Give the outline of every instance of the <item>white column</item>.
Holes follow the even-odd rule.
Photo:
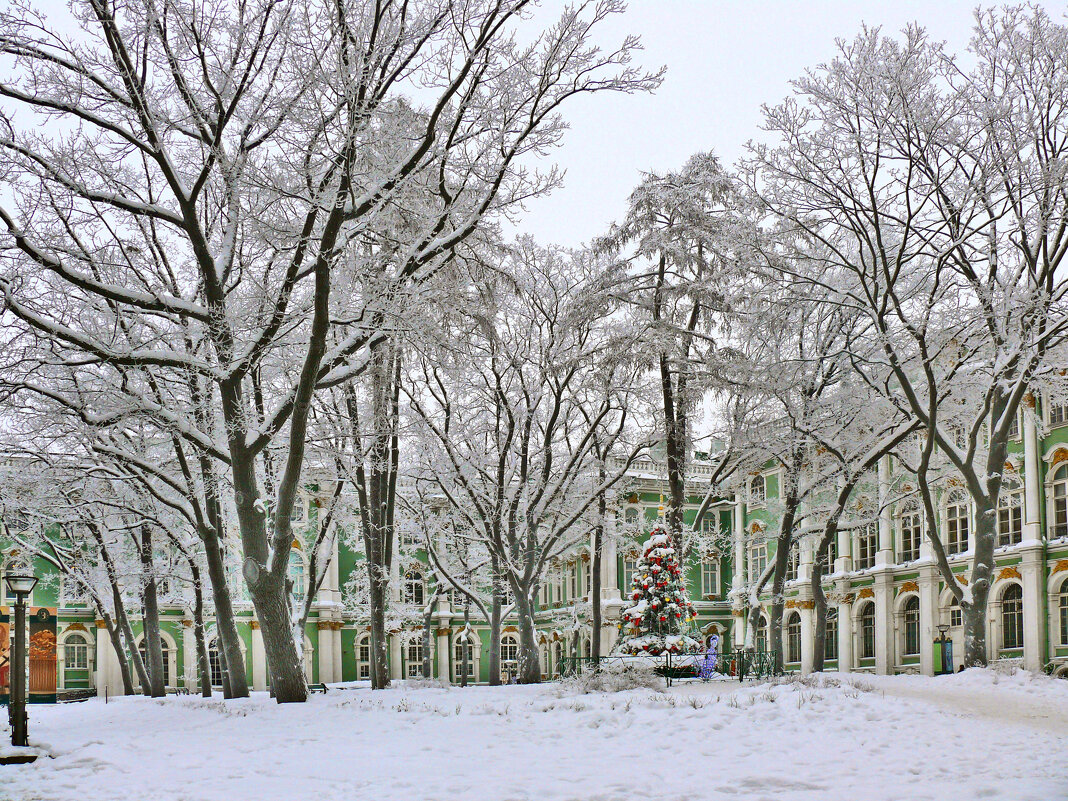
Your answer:
[[[262,634],[258,621],[252,621],[251,626],[251,632],[253,680],[253,689],[259,691],[267,691],[267,677],[265,653]]]
[[[835,562],[835,573],[846,573],[851,572],[853,561],[851,554],[851,542],[852,536],[851,531],[839,528],[836,533],[837,543],[837,551],[838,557]]]
[[[934,675],[933,661],[934,641],[937,635],[937,622],[939,618],[938,599],[938,574],[935,566],[921,568],[921,574],[918,581],[920,602],[920,671],[925,675]]]
[[[95,663],[96,667],[95,676],[95,686],[99,697],[105,696],[105,686],[109,684],[109,668],[114,656],[108,632],[101,621],[97,626],[95,630],[96,637],[95,642]],[[113,684],[109,689],[110,694],[116,694],[116,689]],[[117,691],[121,693],[121,681]]]
[[[893,672],[894,660],[894,626],[893,603],[893,582],[892,575],[887,571],[876,574],[874,587],[876,622],[876,674],[885,675]]]
[[[800,614],[801,628],[801,673],[806,675],[812,672],[813,656],[813,637],[815,613],[813,608],[802,607],[797,610]]]
[[[734,499],[733,517],[732,594],[732,612],[742,612],[743,616],[734,615],[733,637],[735,648],[740,649],[744,647],[745,622],[744,614],[747,561],[744,520],[744,507],[741,493],[736,491]]]
[[[333,675],[334,662],[333,655],[333,641],[330,621],[319,621],[317,625],[318,637],[318,647],[317,651],[319,678],[320,683],[332,682],[336,680]]]
[[[880,509],[878,529],[879,550],[876,555],[876,566],[890,565],[894,563],[892,539],[892,521],[890,509],[886,501],[889,496],[890,484],[890,456],[883,456],[878,463],[879,497]]]
[[[1019,568],[1022,577],[1024,636],[1024,668],[1031,670],[1040,670],[1046,659],[1045,637],[1047,628],[1042,625],[1044,600],[1041,580],[1044,570],[1041,545],[1024,550]]]
[[[197,679],[196,670],[198,659],[192,620],[184,619],[182,623],[182,641],[181,645],[183,656],[183,675],[182,682],[184,686],[192,692],[197,689]]]
[[[601,590],[602,600],[617,600],[622,596],[619,589],[617,537],[609,535],[609,528],[614,526],[618,530],[619,509],[609,509],[606,513],[605,530],[601,547],[602,552],[601,563]]]
[[[389,636],[389,648],[391,667],[391,679],[399,679],[403,678],[403,667],[401,655],[401,646],[399,636],[391,634]]]
[[[451,629],[447,627],[438,627],[436,636],[437,650],[436,656],[437,670],[437,677],[443,681],[452,682],[452,677],[450,667],[450,641]]]
[[[848,602],[837,603],[838,617],[838,666],[839,672],[851,672],[853,667],[853,639],[851,606]]]
[[[1040,463],[1038,436],[1034,413],[1034,398],[1029,393],[1025,401],[1023,433],[1024,455],[1024,502],[1022,538],[1026,541],[1041,541],[1039,489],[1043,481]]]
[[[333,680],[336,682],[343,681],[342,641],[341,632],[341,622],[337,621],[332,624],[332,629],[329,633],[333,642]]]

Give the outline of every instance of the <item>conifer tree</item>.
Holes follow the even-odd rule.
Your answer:
[[[652,531],[635,571],[629,598],[634,603],[622,613],[622,626],[625,632],[617,647],[619,653],[657,655],[667,652],[675,654],[697,652],[700,646],[699,642],[688,634],[690,625],[696,616],[687,596],[684,580],[669,533],[663,526],[657,525]]]

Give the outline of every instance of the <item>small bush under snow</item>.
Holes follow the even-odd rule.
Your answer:
[[[664,689],[664,678],[655,672],[655,663],[634,663],[624,664],[607,661],[594,670],[585,671],[578,675],[559,682],[559,694],[606,692],[618,692],[637,689],[650,689],[659,691]]]

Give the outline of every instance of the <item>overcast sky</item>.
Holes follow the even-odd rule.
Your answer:
[[[912,21],[918,22],[953,52],[963,52],[969,43],[975,0],[908,0],[853,2],[842,0],[631,0],[627,13],[605,23],[597,38],[607,46],[617,44],[626,32],[640,33],[645,48],[639,62],[650,68],[668,66],[664,85],[653,95],[577,97],[564,111],[572,127],[554,158],[566,171],[565,185],[547,197],[533,201],[518,228],[542,242],[574,246],[599,235],[624,213],[627,197],[645,171],[675,170],[694,152],[710,149],[729,166],[740,156],[747,140],[760,137],[761,104],[778,102],[790,93],[789,81],[835,55],[835,39],[855,37],[864,23],[895,33]],[[1052,17],[1061,18],[1064,3],[1045,3]],[[546,10],[563,4],[562,0],[546,0]]]

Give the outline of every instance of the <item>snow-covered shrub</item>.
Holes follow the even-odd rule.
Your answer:
[[[664,679],[655,672],[656,665],[651,661],[632,662],[628,663],[607,661],[594,670],[588,670],[559,682],[559,695],[567,695],[575,693],[616,692],[638,689],[664,690]]]

